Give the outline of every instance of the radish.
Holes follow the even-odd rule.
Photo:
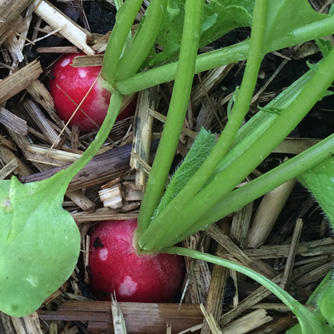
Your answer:
[[[88,132],[101,125],[106,115],[111,94],[107,87],[106,83],[103,78],[99,75],[101,71],[101,66],[87,67],[72,67],[72,61],[76,56],[80,56],[85,54],[77,53],[62,56],[54,65],[52,71],[53,78],[50,80],[49,89],[54,100],[55,108],[59,117],[66,122],[68,121],[82,100],[85,99],[76,113],[73,117],[69,124],[72,125],[77,125],[82,132]],[[120,114],[117,119],[120,120],[133,115],[135,111],[135,101],[132,101]],[[86,97],[85,96],[93,84],[93,87]],[[98,78],[94,85],[95,79]]]
[[[178,255],[160,254],[152,254],[139,256],[134,248],[134,235],[137,225],[137,219],[120,221],[112,220],[99,223],[92,230],[90,234],[91,238],[90,244],[89,265],[90,286],[95,296],[100,300],[110,300],[111,295],[115,292],[116,298],[120,301],[135,302],[170,302],[180,290],[185,272],[185,266],[184,259]]]

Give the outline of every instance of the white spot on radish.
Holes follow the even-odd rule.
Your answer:
[[[100,250],[99,253],[99,258],[103,261],[105,261],[107,259],[108,253],[108,249],[106,248],[104,248]]]
[[[103,95],[103,87],[100,81],[101,80],[98,80],[95,85],[93,89],[95,90],[96,94],[95,98],[92,102],[91,105],[91,109],[94,110],[100,111],[104,111],[106,112],[108,110],[109,102]]]
[[[70,62],[70,59],[65,59],[61,62],[60,66],[63,67],[67,66]]]
[[[65,79],[66,77],[66,75],[65,74],[61,74],[60,79]]]
[[[119,291],[120,295],[125,296],[129,296],[133,295],[136,291],[137,289],[137,285],[138,285],[130,276],[126,276],[122,283],[121,283],[119,287]]]
[[[78,73],[80,78],[85,78],[87,75],[87,71],[83,69],[78,69]]]

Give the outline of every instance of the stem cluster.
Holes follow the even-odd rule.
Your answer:
[[[178,61],[152,69],[137,73],[153,45],[166,14],[167,0],[151,0],[142,24],[134,37],[127,43],[131,27],[142,1],[134,0],[125,2],[119,10],[115,27],[111,35],[105,55],[102,75],[117,92],[113,93],[112,104],[119,105],[123,95],[132,93],[174,79],[174,86],[164,130],[148,180],[138,219],[137,244],[139,250],[147,252],[159,251],[188,256],[225,266],[241,272],[258,281],[279,297],[299,318],[303,333],[310,329],[315,332],[324,325],[288,294],[270,281],[249,269],[210,255],[171,246],[189,235],[205,228],[224,216],[319,163],[331,154],[334,141],[334,136],[330,137],[315,146],[238,190],[233,190],[248,174],[252,172],[293,129],[324,94],[334,78],[334,48],[325,58],[314,73],[309,73],[297,86],[297,93],[291,89],[289,97],[281,99],[275,107],[281,111],[275,115],[261,111],[250,124],[240,128],[243,120],[249,109],[262,59],[267,52],[290,46],[332,33],[334,29],[334,18],[330,17],[309,23],[271,41],[266,40],[266,30],[270,24],[267,20],[269,11],[279,7],[280,5],[271,6],[267,0],[255,0],[252,29],[250,39],[227,48],[199,55],[198,51],[204,2],[196,0],[186,0],[181,44]],[[164,192],[170,168],[180,136],[191,91],[194,74],[226,64],[247,59],[246,67],[240,88],[236,93],[236,100],[219,140],[203,163],[186,184],[160,212],[155,211]],[[106,127],[102,127],[97,146],[105,136]],[[111,123],[115,120],[110,116]]]

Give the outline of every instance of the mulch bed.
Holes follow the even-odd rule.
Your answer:
[[[82,237],[82,252],[74,273],[62,287],[47,299],[35,314],[22,318],[13,318],[2,313],[0,319],[0,333],[110,333],[121,309],[129,333],[182,333],[193,332],[207,334],[219,326],[227,333],[283,333],[297,322],[290,311],[276,298],[252,280],[235,272],[203,262],[186,259],[187,273],[182,296],[170,304],[113,303],[96,301],[88,289],[88,230],[97,221],[137,217],[142,195],[142,178],[152,161],[161,132],[171,92],[171,82],[138,94],[139,108],[154,120],[152,128],[151,160],[141,162],[136,134],[138,130],[133,117],[117,122],[99,153],[71,182],[63,204],[78,224]],[[0,175],[8,180],[14,174],[23,182],[37,181],[47,178],[76,160],[94,138],[96,131],[82,135],[76,128],[66,128],[55,112],[52,99],[47,90],[50,68],[60,54],[77,52],[81,49],[103,52],[114,22],[115,8],[107,2],[82,1],[54,2],[54,9],[67,23],[77,22],[77,28],[83,35],[84,39],[74,40],[52,23],[46,12],[40,13],[31,0],[14,0],[7,3],[0,16],[9,18],[6,24],[0,20]],[[245,265],[272,279],[301,302],[305,302],[321,280],[333,266],[334,241],[326,219],[310,195],[302,186],[291,181],[210,227],[207,231],[199,233],[184,241],[184,246],[210,252]],[[244,67],[243,63],[222,67],[196,76],[190,105],[175,160],[175,167],[187,153],[201,125],[219,134],[227,119],[226,110],[235,88],[239,84]],[[306,61],[317,61],[321,55],[313,42],[265,56],[259,77],[257,91],[248,117],[252,117],[252,112],[272,99],[308,69]],[[308,147],[333,131],[332,96],[317,104],[311,113],[291,135],[251,174],[246,182]],[[118,188],[123,205],[115,209],[104,207],[99,194],[101,190]],[[238,29],[210,47],[216,47],[236,42],[248,34],[247,29]],[[313,1],[314,8],[320,9],[323,2]],[[101,57],[87,59],[101,64]]]

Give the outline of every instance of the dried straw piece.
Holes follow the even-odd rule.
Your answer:
[[[95,157],[73,178],[69,186],[69,190],[76,190],[95,185],[98,185],[106,183],[128,172],[130,168],[129,165],[131,145],[127,145],[123,146],[117,147]],[[54,168],[51,170],[41,172],[22,178],[21,181],[26,182],[39,181],[47,178],[53,175],[60,170],[65,168],[66,166]],[[151,149],[153,155],[157,146],[157,142],[152,142],[152,146]]]
[[[77,56],[73,59],[72,64],[73,67],[91,67],[102,66],[103,62],[103,55],[95,55],[93,56]]]
[[[93,49],[87,45],[87,38],[91,38],[91,33],[81,27],[71,20],[66,16],[58,9],[47,1],[43,0],[35,0],[35,13],[39,16],[45,21],[54,29],[60,29],[58,32],[73,44],[86,53],[92,55],[95,53]]]
[[[156,119],[163,123],[167,122],[166,121],[166,116],[165,116],[158,112],[153,110],[149,110],[150,114]],[[183,127],[182,132],[183,134],[188,136],[189,137],[193,139],[195,139],[197,135],[197,133],[189,129],[190,128]]]
[[[4,330],[0,333],[10,333],[31,334],[29,333],[38,334],[44,334],[40,326],[40,322],[37,313],[32,314],[24,317],[11,317],[0,312],[0,331],[2,326]]]
[[[289,314],[281,317],[276,317],[273,321],[266,325],[261,327],[262,328],[257,331],[256,330],[256,334],[269,334],[267,333],[273,334],[284,333],[294,325],[298,323],[298,321],[294,314]]]
[[[272,294],[271,293],[271,292],[265,288],[266,287],[261,286],[250,294],[250,295],[241,301],[237,307],[226,313],[222,316],[220,320],[220,324],[222,327],[230,322],[245,311],[250,308],[257,303]],[[279,283],[281,279],[282,275],[281,274],[277,276],[272,280],[275,283]]]
[[[74,191],[70,192],[67,192],[66,195],[68,197],[77,205],[83,210],[88,212],[93,211],[96,209],[97,205],[86,196],[80,191]]]
[[[51,125],[48,119],[47,119],[42,111],[35,102],[29,99],[27,99],[27,100],[23,102],[23,106],[43,134],[47,139],[47,142],[56,146],[61,140],[61,138],[59,138],[59,135],[54,129]]]
[[[60,54],[67,53],[76,53],[80,52],[78,48],[74,46],[53,46],[51,47],[39,47],[36,49],[37,53],[56,53]]]
[[[36,102],[43,106],[43,108],[49,111],[55,112],[53,99],[49,92],[46,88],[39,80],[35,80],[26,88],[28,92],[33,98]]]
[[[201,106],[200,110],[197,117],[196,118],[196,124],[194,128],[194,131],[199,132],[202,127],[209,129],[211,128],[211,124],[213,120],[215,115],[212,111],[212,107],[210,103],[206,100],[203,100]]]
[[[197,304],[182,304],[179,308],[179,304],[169,303],[164,304],[146,303],[133,303],[119,302],[120,306],[122,310],[127,328],[128,333],[137,334],[145,333],[150,334],[164,333],[166,330],[166,324],[172,326],[173,332],[176,333],[197,325],[203,321],[203,316]],[[61,305],[57,311],[39,310],[39,316],[41,320],[85,321],[88,321],[88,331],[92,333],[112,332],[112,323],[110,306],[110,302],[83,301],[67,301]]]
[[[8,128],[14,132],[19,134],[22,135],[27,135],[28,131],[28,129],[27,122],[21,118],[11,112],[5,108],[0,106],[0,123],[1,123],[7,128]]]
[[[134,132],[132,152],[130,162],[131,168],[137,170],[136,177],[136,184],[142,186],[143,191],[145,188],[147,175],[143,166],[135,157],[139,156],[144,163],[148,163],[149,162],[152,134],[152,129],[153,119],[152,115],[147,111],[151,110],[155,110],[159,102],[158,95],[158,87],[154,87],[143,91],[139,93],[137,104],[137,110],[134,123],[135,133]]]
[[[200,308],[209,327],[212,333],[213,334],[222,334],[222,332],[218,324],[212,314],[206,310],[203,304],[200,304]]]
[[[187,289],[185,296],[185,301],[194,304],[205,303],[208,293],[210,285],[211,277],[211,273],[207,262],[190,258],[186,259],[187,269],[188,274]],[[200,233],[196,233],[184,241],[184,245],[186,248],[199,250],[201,251],[205,251],[204,242],[202,235]]]
[[[217,322],[220,317],[222,313],[222,308],[225,290],[227,280],[229,276],[229,271],[228,269],[218,265],[214,265],[212,272],[210,284],[208,294],[206,301],[205,308],[213,317]],[[207,321],[203,321],[203,325],[201,330],[201,334],[211,334],[211,330],[209,325]],[[229,225],[225,224],[222,226],[224,233],[228,233],[228,226]],[[218,244],[217,247],[217,251],[221,250],[224,248]]]
[[[103,202],[103,206],[106,207],[113,209],[117,209],[121,207],[122,207],[123,202],[123,198],[120,184],[116,184],[111,187],[102,189],[98,193],[101,201]]]
[[[39,80],[34,80],[26,89],[31,96],[32,96],[35,101],[43,107],[50,117],[60,128],[64,128],[65,126],[65,122],[59,118],[55,110],[54,103],[53,99],[49,92],[46,88]],[[70,137],[71,135],[71,131],[67,126],[65,129],[66,134]]]
[[[20,15],[18,18],[16,25],[17,28],[13,34],[7,38],[5,42],[5,46],[8,50],[13,60],[13,65],[22,62],[25,58],[24,53],[23,55],[23,50],[28,39],[27,39],[30,23],[31,25],[33,9],[33,5],[30,5],[25,12],[24,20]]]
[[[249,231],[247,240],[246,247],[251,248],[257,248],[265,242],[269,235],[291,192],[297,180],[293,179],[284,183],[278,187],[271,191],[266,194],[263,198],[255,216],[251,229]]]
[[[15,159],[18,165],[15,170],[14,173],[20,176],[26,176],[31,174],[32,173],[30,169],[25,165],[25,163],[20,160],[7,146],[3,145],[0,144],[0,159],[4,161],[7,164],[11,161]]]
[[[311,256],[328,255],[333,254],[334,250],[334,240],[331,238],[323,238],[323,239],[306,242],[299,243],[297,250],[297,255],[307,256]],[[268,246],[263,246],[258,249],[248,249],[244,250],[245,254],[252,258],[267,259],[279,258],[288,256],[290,245],[270,245]],[[222,252],[218,254],[221,256],[226,256],[226,252]]]
[[[1,9],[0,14],[0,46],[13,32],[17,31],[20,24],[23,20],[19,20],[19,16],[24,10],[26,8],[34,1],[32,0],[10,0],[12,1],[4,0],[0,0],[0,5]]]
[[[259,327],[267,323],[272,321],[273,319],[272,317],[268,316],[266,310],[262,309],[259,309],[248,314],[232,322],[228,325],[224,327],[223,332],[223,334],[236,334],[234,333],[243,334],[248,333],[254,329]]]
[[[13,159],[1,169],[0,170],[0,180],[2,180],[4,179],[9,175],[16,169],[18,165],[18,161],[15,159]]]
[[[78,224],[95,221],[94,222],[100,221],[111,220],[119,220],[136,219],[138,215],[137,213],[120,213],[117,211],[107,208],[102,208],[100,209],[99,209],[94,212],[89,213],[85,211],[86,212],[74,213],[72,215],[73,218]]]
[[[231,226],[230,236],[232,240],[237,241],[241,249],[244,249],[247,235],[252,217],[253,209],[253,202],[252,202],[240,209],[239,211],[234,213]]]
[[[273,153],[295,154],[296,154],[300,153],[319,142],[320,140],[321,139],[311,138],[298,138],[288,137],[283,140],[273,151]]]
[[[124,318],[122,310],[119,303],[118,304],[117,300],[112,297],[111,306],[111,308],[113,323],[114,334],[127,334],[127,332]]]
[[[61,150],[53,149],[51,150],[48,148],[36,145],[26,145],[25,148],[24,153],[27,160],[44,164],[54,166],[64,166],[77,160],[81,155],[79,154],[68,152]]]
[[[23,67],[10,76],[6,77],[4,80],[0,81],[0,104],[6,101],[10,98],[27,88],[32,82],[38,78],[43,71],[39,61],[35,60],[34,61]]]
[[[293,233],[289,251],[286,264],[281,282],[280,281],[280,286],[284,289],[285,289],[292,272],[294,264],[296,254],[298,245],[302,230],[303,224],[303,220],[299,218],[296,222],[295,228]]]
[[[248,256],[236,245],[233,242],[219,227],[215,225],[211,225],[206,231],[207,234],[217,242],[230,253],[232,257],[233,257],[239,261],[244,265],[270,278],[276,277],[276,272],[272,268],[261,261],[252,259]]]
[[[319,281],[332,269],[333,269],[334,261],[332,258],[332,261],[326,263],[320,266],[318,261],[318,265],[314,270],[310,271],[307,271],[304,275],[300,277],[296,280],[294,280],[294,284],[298,286],[300,286]]]

